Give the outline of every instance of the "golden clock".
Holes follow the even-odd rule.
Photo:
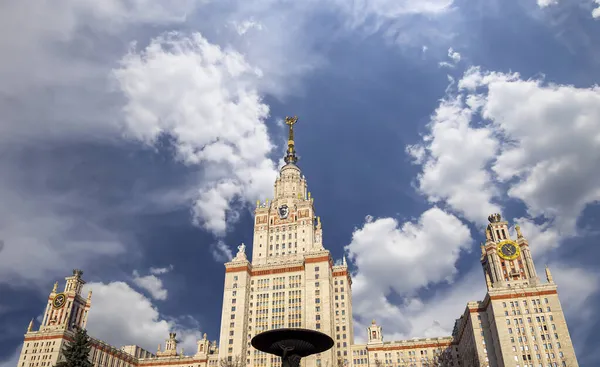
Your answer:
[[[63,293],[58,293],[54,298],[52,302],[52,306],[56,309],[60,309],[61,308],[65,305],[66,301],[66,295]]]
[[[505,240],[498,243],[497,248],[497,252],[500,257],[506,260],[514,260],[520,256],[520,248],[518,244],[511,240]]]

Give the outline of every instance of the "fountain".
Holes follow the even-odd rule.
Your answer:
[[[313,330],[298,328],[285,328],[266,331],[256,335],[252,338],[251,343],[253,347],[260,351],[279,356],[282,360],[281,367],[299,367],[301,358],[314,354],[323,352],[328,350],[333,346],[334,342],[332,338],[323,333]]]

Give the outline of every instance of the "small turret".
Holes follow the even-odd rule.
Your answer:
[[[383,343],[382,327],[377,325],[376,321],[373,318],[371,325],[367,328],[368,332],[368,344],[379,344]]]

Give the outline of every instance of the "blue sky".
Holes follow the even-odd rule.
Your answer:
[[[374,317],[385,326],[385,339],[447,335],[468,301],[483,299],[485,284],[477,257],[487,214],[500,210],[511,224],[519,223],[532,248],[539,274],[548,263],[556,280],[581,366],[590,367],[600,364],[596,328],[600,326],[600,272],[597,265],[600,218],[600,88],[600,3],[586,0],[419,0],[306,1],[268,0],[158,0],[58,1],[51,5],[25,0],[0,4],[0,81],[0,203],[0,330],[0,367],[14,366],[29,319],[40,316],[53,283],[69,274],[73,267],[82,268],[94,294],[88,329],[90,334],[116,345],[136,343],[153,351],[171,329],[180,333],[185,350],[192,351],[197,337],[206,331],[211,340],[218,339],[224,263],[241,241],[251,246],[253,204],[270,196],[286,140],[282,117],[298,114],[297,149],[324,228],[324,244],[337,260],[346,254],[354,275],[354,312],[357,342],[364,338],[364,325]]]

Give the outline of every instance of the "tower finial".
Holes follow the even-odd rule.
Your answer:
[[[27,331],[29,332],[33,331],[33,324],[34,320],[32,319],[31,319],[30,323],[29,323]]]
[[[547,264],[545,268],[545,269],[547,281],[550,283],[553,283],[553,278],[549,268]]]
[[[285,123],[289,126],[288,147],[284,160],[287,164],[292,163],[296,163],[298,159],[296,155],[295,149],[294,136],[293,126],[296,124],[298,119],[296,115],[295,117],[285,117]]]

